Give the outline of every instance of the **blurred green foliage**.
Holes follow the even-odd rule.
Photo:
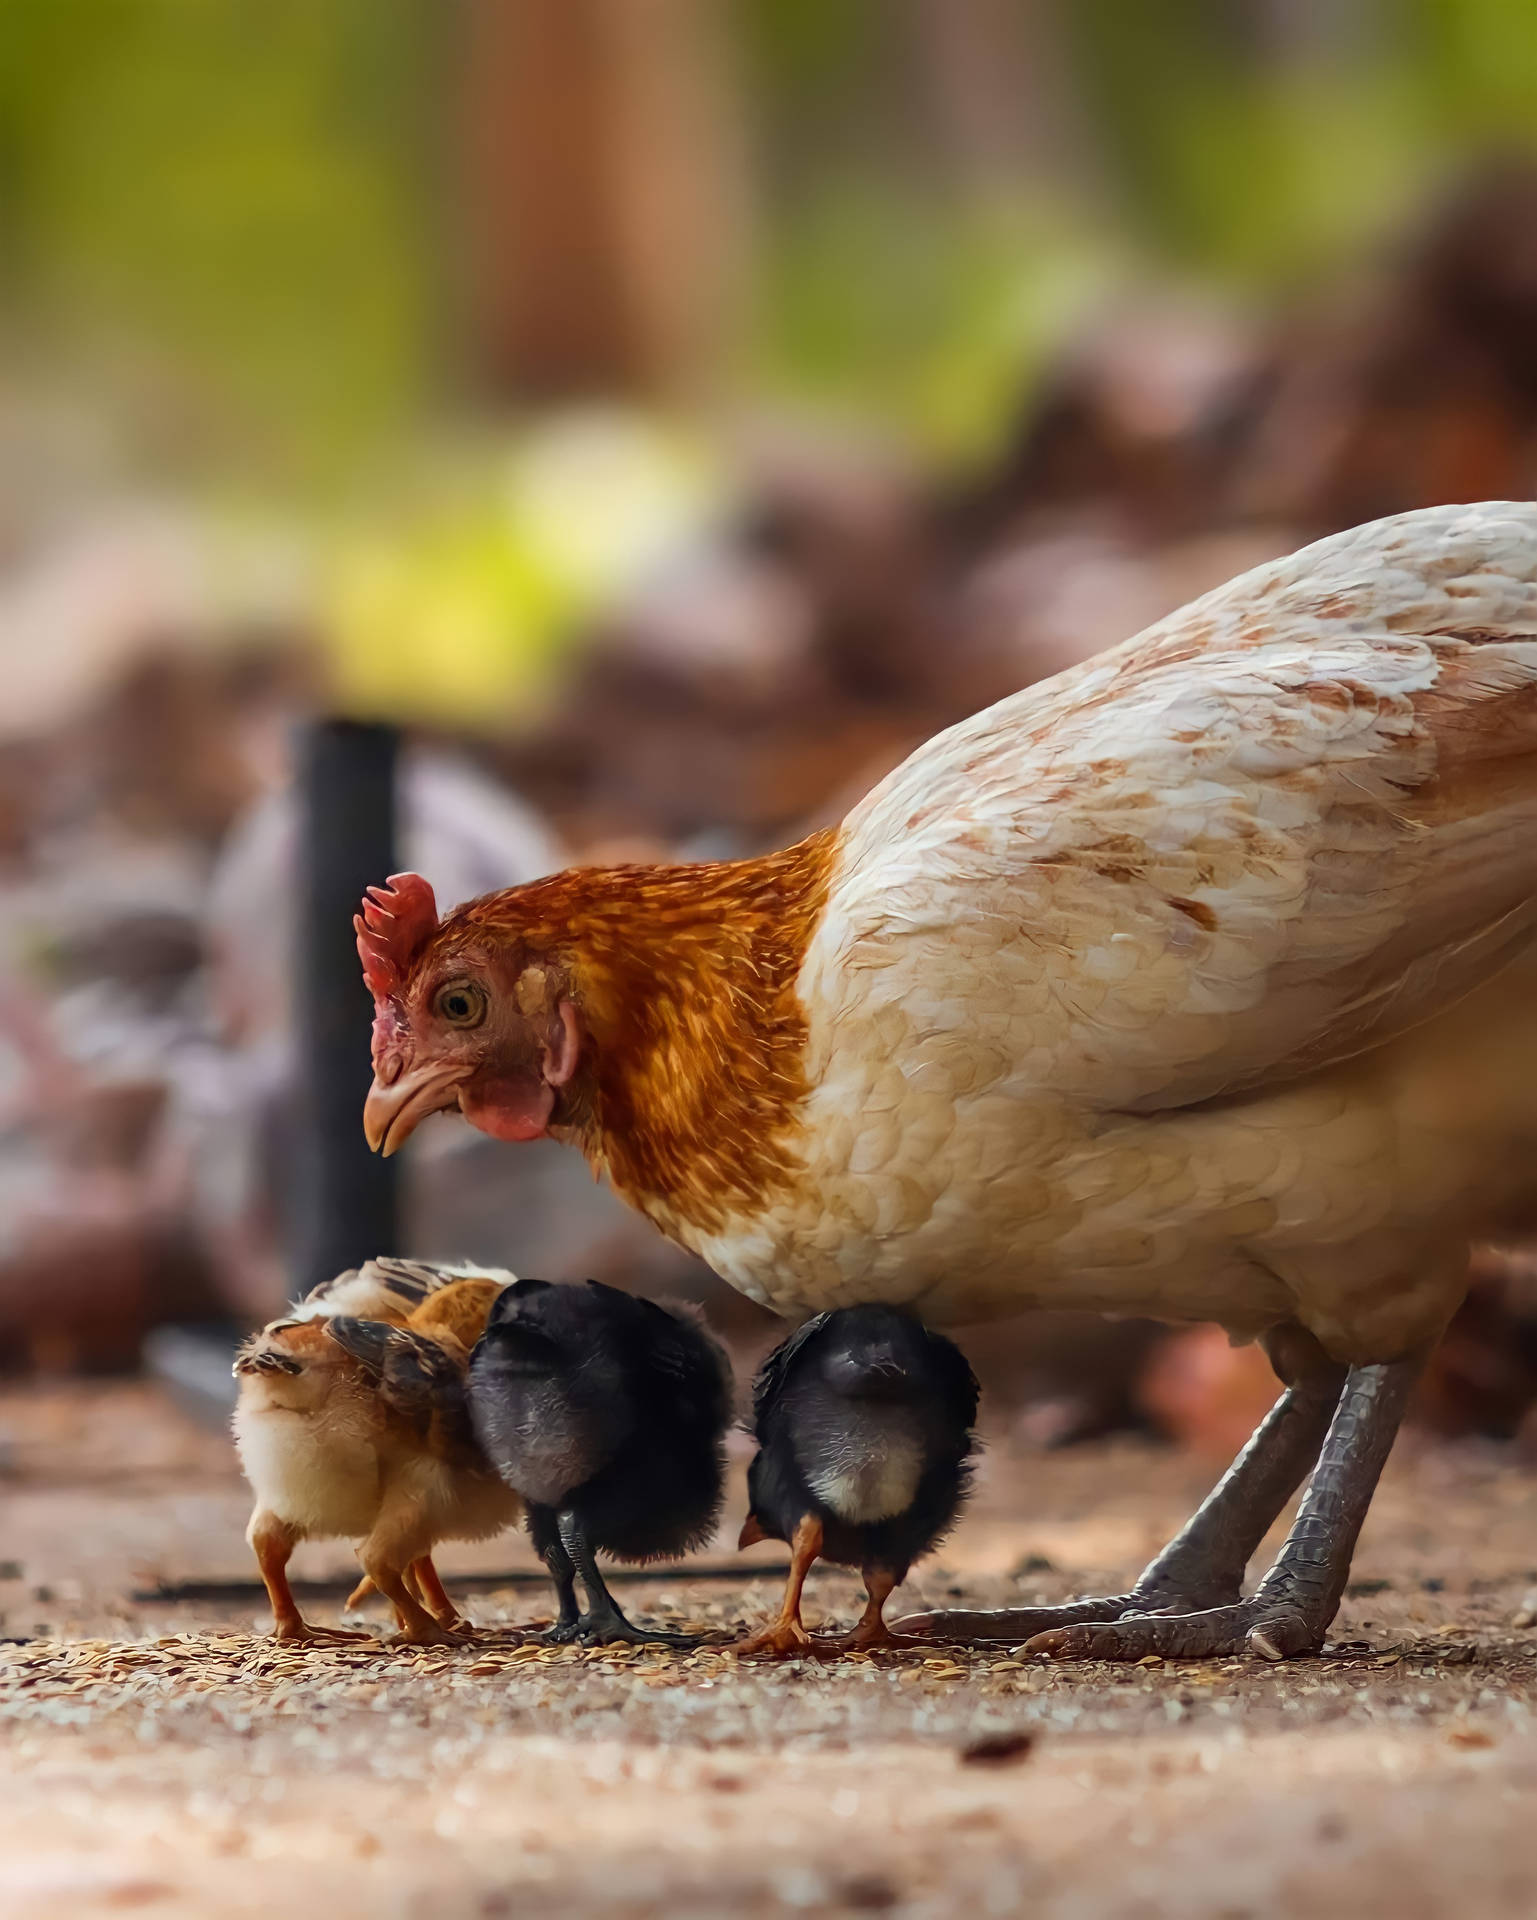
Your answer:
[[[1530,145],[1537,136],[1537,4],[1514,0],[1014,0],[974,11],[1017,60],[1056,49],[1080,142],[1037,177],[977,180],[958,159],[930,66],[935,0],[720,0],[735,39],[739,102],[758,164],[757,274],[742,365],[757,384],[885,415],[935,447],[975,453],[1010,414],[1035,368],[1109,281],[1151,260],[1264,286],[1295,277],[1359,246],[1458,160],[1492,144]],[[151,437],[239,447],[246,457],[329,454],[403,421],[443,380],[452,342],[450,136],[460,43],[454,0],[5,0],[0,7],[0,275],[8,333],[132,401]]]
[[[677,490],[674,452],[612,439],[601,486],[591,468],[512,498],[502,456],[471,450],[447,489],[415,485],[442,445],[419,431],[459,371],[455,197],[466,192],[455,114],[466,51],[461,0],[0,0],[0,376],[54,384],[116,427],[136,458],[294,498],[311,481],[335,498],[362,471],[404,480],[393,509],[369,522],[330,517],[328,623],[341,682],[358,705],[468,712],[527,696],[564,637],[625,573],[630,526],[700,515],[720,476]],[[935,456],[975,461],[1009,432],[1034,380],[1107,291],[1148,271],[1193,273],[1264,294],[1353,257],[1468,158],[1537,142],[1537,4],[1532,0],[720,0],[734,49],[735,102],[753,160],[752,284],[736,368],[748,391],[884,419]],[[992,88],[990,147],[965,122],[979,66],[1021,79],[1016,130],[1010,84]],[[962,13],[970,80],[934,56]],[[586,526],[603,553],[561,554],[561,525]]]
[[[1232,6],[1213,0],[1159,0],[1157,5],[1128,7],[1117,0],[1083,0],[1063,11],[1090,114],[1102,131],[1126,217],[1159,250],[1185,266],[1272,281],[1312,270],[1357,247],[1407,210],[1447,171],[1484,151],[1529,148],[1537,141],[1537,7],[1520,0],[1346,0],[1334,5]]]
[[[729,488],[710,451],[686,430],[615,410],[566,413],[522,432],[512,449],[460,448],[446,464],[418,473],[417,483],[391,513],[340,529],[330,542],[319,603],[337,694],[349,711],[497,725],[516,712],[525,720],[550,688],[563,643],[711,524]]]
[[[397,414],[420,391],[433,312],[426,159],[433,103],[431,11],[414,0],[5,0],[0,7],[0,264],[11,343],[76,366],[108,397],[136,408],[142,437],[239,445],[256,456],[325,455]]]
[[[778,200],[765,237],[756,365],[773,386],[805,387],[907,424],[932,450],[974,459],[1010,425],[1033,376],[1110,281],[1172,269],[1267,294],[1356,257],[1412,212],[1447,174],[1484,154],[1537,146],[1537,6],[1526,0],[1026,0],[984,11],[1024,59],[1049,42],[1070,82],[1078,143],[1043,180],[1020,179],[1005,193],[967,181],[924,107],[926,81],[909,32],[922,0],[735,0]]]

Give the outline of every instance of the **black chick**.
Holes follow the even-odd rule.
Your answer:
[[[555,1582],[560,1614],[545,1639],[695,1645],[694,1637],[641,1630],[628,1621],[609,1592],[595,1563],[598,1551],[631,1562],[682,1555],[710,1537],[719,1514],[724,1482],[724,1434],[732,1414],[733,1384],[729,1359],[697,1321],[594,1281],[565,1285],[519,1279],[499,1295],[470,1362],[470,1413],[481,1445],[507,1484],[523,1495],[532,1538]],[[581,1577],[587,1610],[577,1612],[575,1577]]]
[[[760,1448],[748,1472],[749,1514],[739,1545],[770,1537],[792,1545],[792,1565],[779,1618],[740,1644],[739,1652],[786,1655],[812,1645],[799,1617],[805,1575],[819,1557],[861,1569],[869,1599],[864,1614],[839,1650],[898,1644],[882,1618],[886,1600],[908,1571],[952,1526],[969,1489],[979,1388],[970,1366],[956,1345],[904,1312],[884,1305],[861,1305],[820,1314],[806,1323],[766,1359],[754,1384],[754,1429]]]

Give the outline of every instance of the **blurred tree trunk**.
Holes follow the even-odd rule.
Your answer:
[[[965,186],[975,192],[1015,191],[1026,182],[1084,193],[1101,187],[1095,133],[1084,117],[1056,7],[1048,0],[908,0],[913,47],[925,78],[925,92],[940,147]]]
[[[462,227],[469,258],[469,333],[478,381],[501,399],[538,401],[697,387],[718,369],[726,344],[743,248],[743,180],[718,7],[709,0],[468,0],[463,124],[467,175]]]

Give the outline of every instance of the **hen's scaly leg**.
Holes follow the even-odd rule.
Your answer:
[[[1157,1612],[1191,1613],[1238,1600],[1246,1566],[1283,1507],[1316,1461],[1340,1394],[1344,1373],[1309,1342],[1267,1343],[1276,1367],[1293,1380],[1191,1520],[1145,1570],[1129,1593],[1038,1608],[1008,1608],[992,1611],[949,1610],[906,1617],[896,1623],[896,1633],[939,1639],[1020,1642],[1047,1630],[1120,1620],[1124,1615]]]
[[[275,1638],[288,1644],[350,1642],[371,1637],[361,1630],[342,1630],[314,1626],[303,1619],[289,1585],[286,1569],[298,1537],[292,1528],[268,1511],[257,1509],[246,1534],[255,1555],[272,1608]]]
[[[1205,1611],[1127,1616],[1112,1624],[1061,1626],[1030,1639],[1028,1651],[1052,1656],[1134,1660],[1150,1656],[1193,1658],[1250,1651],[1272,1660],[1318,1651],[1338,1608],[1361,1527],[1425,1358],[1423,1354],[1393,1363],[1352,1368],[1296,1519],[1277,1560],[1251,1598]]]
[[[810,1650],[810,1638],[800,1620],[800,1605],[805,1579],[821,1552],[823,1541],[823,1527],[816,1517],[808,1514],[798,1524],[791,1542],[792,1560],[779,1615],[776,1620],[737,1644],[732,1650],[741,1655],[766,1655],[784,1657]]]
[[[568,1510],[558,1516],[560,1541],[581,1580],[587,1601],[586,1611],[579,1617],[572,1637],[589,1644],[620,1642],[635,1644],[657,1644],[688,1649],[702,1644],[700,1636],[644,1629],[629,1622],[603,1581],[585,1531],[576,1515]]]

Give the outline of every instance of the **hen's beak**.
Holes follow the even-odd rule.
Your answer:
[[[459,1086],[466,1074],[462,1066],[436,1062],[404,1073],[387,1085],[376,1075],[364,1105],[363,1121],[365,1134],[371,1149],[388,1157],[402,1146],[423,1119],[436,1112],[457,1107]]]

